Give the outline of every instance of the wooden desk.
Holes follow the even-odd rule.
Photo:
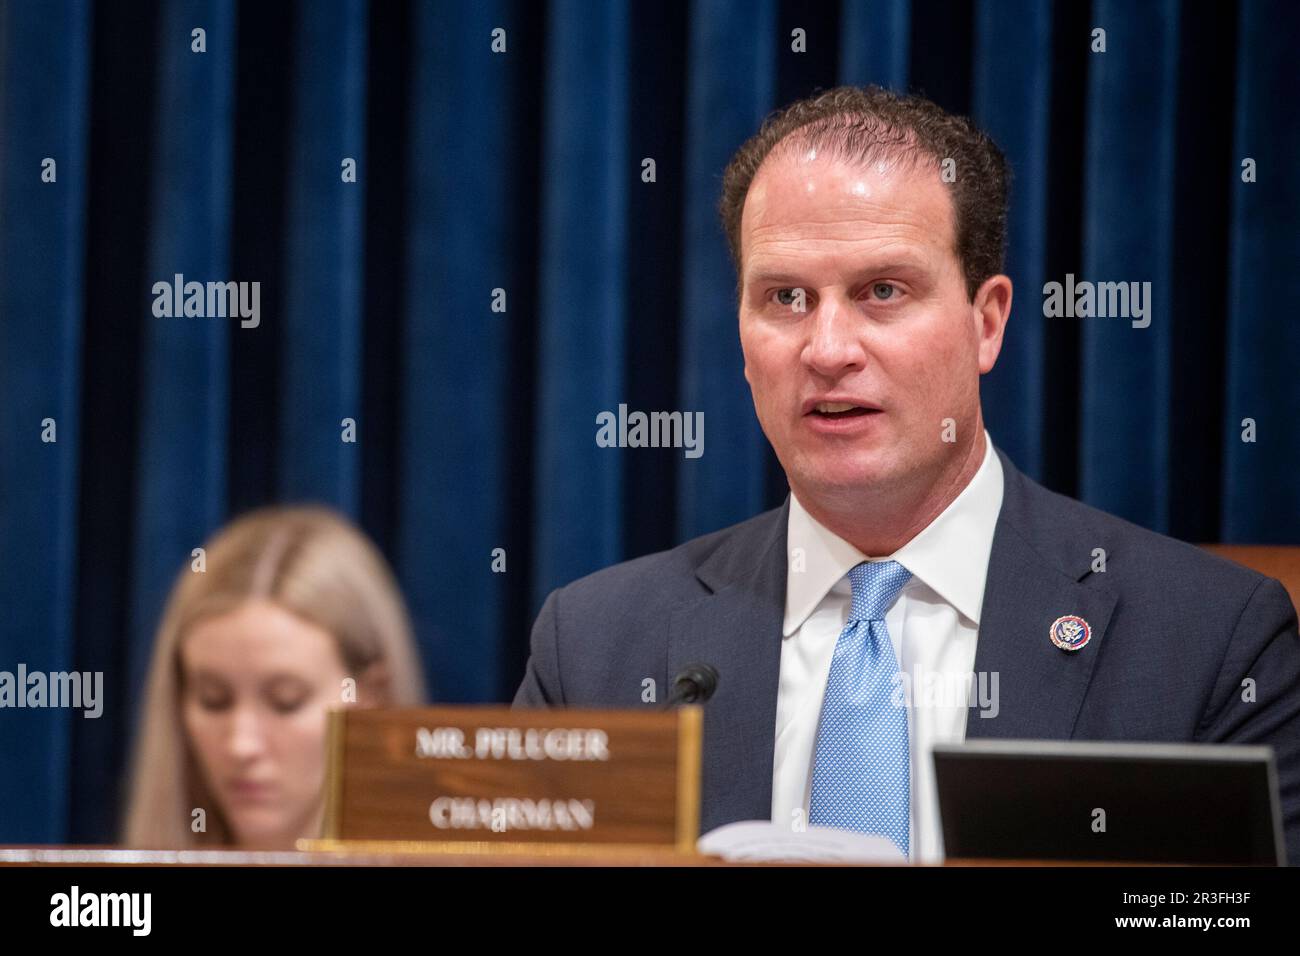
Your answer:
[[[715,857],[662,851],[591,852],[575,853],[483,853],[463,852],[425,853],[258,851],[215,849],[175,851],[137,850],[100,846],[0,846],[0,867],[63,866],[141,867],[199,866],[230,867],[263,866],[286,867],[334,866],[475,867],[705,867],[841,866],[845,864],[775,863],[731,863]],[[1035,866],[1109,866],[1114,864],[1060,861],[948,860],[942,866],[964,867],[979,866],[1008,867]]]

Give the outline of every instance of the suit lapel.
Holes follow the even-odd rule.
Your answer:
[[[999,450],[1004,472],[1004,495],[992,546],[979,627],[975,664],[977,696],[967,716],[966,738],[1069,739],[1117,601],[1112,589],[1091,574],[1092,549],[1101,543],[1098,536],[1089,536],[1085,528],[1066,525],[1060,509],[1048,509],[1048,492],[1032,484]],[[1065,615],[1077,615],[1087,622],[1092,633],[1088,643],[1076,651],[1065,651],[1053,644],[1048,633],[1054,621]]]
[[[735,820],[770,819],[776,713],[786,581],[787,505],[760,516],[728,538],[697,568],[697,576],[712,593],[675,611],[669,622],[668,675],[671,680],[687,663],[710,663],[719,673],[718,690],[704,708],[701,833]]]

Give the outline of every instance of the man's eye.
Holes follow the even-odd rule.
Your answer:
[[[886,300],[894,297],[896,290],[892,284],[883,282],[872,284],[872,295],[880,300]]]
[[[781,304],[787,306],[793,306],[800,300],[805,298],[805,294],[802,289],[794,288],[786,288],[776,291],[776,300]]]

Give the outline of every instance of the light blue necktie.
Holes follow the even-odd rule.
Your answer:
[[[894,703],[898,665],[885,621],[885,613],[912,574],[896,561],[862,562],[849,571],[853,605],[837,642],[822,707],[816,743],[809,820],[812,824],[887,836],[896,843],[905,856],[910,856],[910,752],[907,708]]]

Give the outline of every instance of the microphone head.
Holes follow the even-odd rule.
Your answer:
[[[673,680],[672,698],[681,703],[703,703],[710,699],[716,691],[719,679],[719,673],[711,664],[698,662],[687,665]]]

